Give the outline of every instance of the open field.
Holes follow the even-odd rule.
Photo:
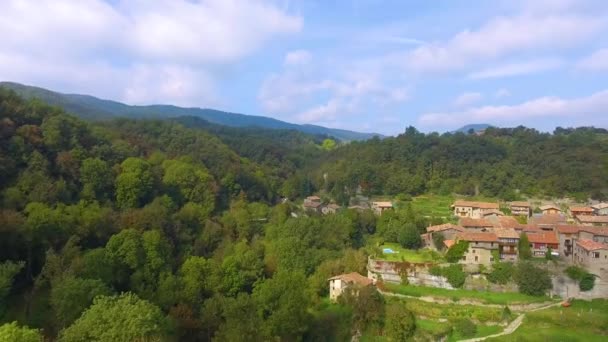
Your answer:
[[[421,195],[413,198],[412,202],[412,206],[414,210],[424,216],[430,217],[449,218],[452,216],[452,211],[450,207],[455,199],[451,196],[429,195]]]
[[[378,248],[382,249],[389,248],[397,253],[389,253],[378,255],[377,254],[376,259],[388,261],[403,261],[413,263],[443,262],[444,260],[442,256],[438,253],[434,251],[428,249],[414,250],[406,249],[402,247],[396,243],[385,243]]]
[[[406,285],[402,285],[386,283],[384,286],[386,290],[392,292],[409,296],[418,297],[429,296],[433,297],[450,299],[456,302],[460,300],[472,299],[481,301],[487,304],[509,305],[510,304],[521,304],[538,303],[551,301],[550,297],[544,296],[537,297],[513,292],[507,292],[503,293],[497,292],[492,292],[476,291],[461,289],[452,290],[437,288],[420,286]]]
[[[534,312],[527,313],[523,324],[512,334],[486,340],[490,341],[579,341],[583,342],[608,341],[608,300],[594,300],[590,302],[579,300],[574,301],[570,308],[556,307]]]

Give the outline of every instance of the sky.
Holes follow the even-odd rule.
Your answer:
[[[410,124],[425,132],[446,132],[470,123],[486,123],[503,127],[523,125],[551,132],[555,127],[592,126],[608,128],[608,2],[604,0],[417,0],[343,0],[0,0],[0,80],[24,83],[67,93],[87,94],[132,104],[172,104],[181,106],[211,108],[240,113],[267,116],[294,123],[310,124],[390,135],[399,134]]]

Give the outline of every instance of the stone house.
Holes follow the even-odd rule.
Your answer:
[[[539,208],[543,215],[552,214],[561,214],[562,212],[560,208],[555,205],[544,205],[540,207]]]
[[[537,233],[533,233],[527,234],[531,249],[533,257],[545,257],[546,253],[550,248],[554,253],[559,253],[559,243],[556,232],[541,232]]]
[[[534,214],[528,221],[528,223],[537,226],[540,230],[549,231],[554,231],[557,225],[566,224],[567,222],[567,217],[562,214],[546,214],[538,215]]]
[[[499,206],[498,203],[481,202],[463,201],[459,200],[454,202],[452,206],[451,206],[454,212],[454,216],[463,217],[467,217],[472,218],[479,219],[484,217],[484,213],[493,211],[494,210],[499,210]]]
[[[304,199],[303,205],[303,209],[305,210],[317,212],[321,212],[322,207],[321,198],[317,196],[309,196]]]
[[[334,203],[330,203],[321,207],[321,211],[324,215],[333,214],[337,213],[341,208],[340,206]]]
[[[461,217],[459,220],[459,225],[467,230],[474,231],[480,231],[480,232],[489,230],[494,228],[494,224],[488,219],[479,218],[479,219],[472,218],[466,217]]]
[[[501,260],[510,261],[515,261],[518,259],[518,255],[519,233],[513,229],[498,228],[493,230],[498,239],[500,258]]]
[[[363,276],[356,272],[346,274],[342,274],[328,279],[329,281],[329,288],[330,300],[334,302],[337,301],[338,298],[345,290],[350,288],[354,290],[358,288],[372,285],[373,281],[367,277]]]
[[[594,209],[594,214],[600,216],[608,216],[608,203],[600,203],[598,204],[590,206]]]
[[[388,201],[374,201],[376,202],[372,202],[371,209],[378,215],[380,215],[387,210],[393,209],[393,205],[392,202]]]
[[[510,203],[511,214],[517,216],[525,216],[529,217],[531,212],[531,208],[529,202],[515,201]]]
[[[585,206],[572,206],[569,208],[570,214],[572,217],[576,217],[581,215],[584,216],[593,216],[594,212],[593,208]]]
[[[608,228],[597,227],[593,227],[581,226],[579,233],[579,239],[587,239],[602,243],[608,244]]]
[[[498,251],[499,247],[498,237],[494,233],[484,232],[463,232],[456,236],[456,241],[468,241],[469,245],[468,249],[465,253],[460,263],[467,264],[479,264],[490,265],[494,260],[493,251]]]
[[[556,231],[558,236],[559,248],[559,255],[567,258],[571,258],[573,254],[574,248],[574,243],[579,237],[580,226],[572,225],[557,225]]]
[[[575,218],[575,220],[579,225],[588,226],[608,226],[608,216],[596,216],[580,215]]]
[[[608,270],[608,245],[591,240],[585,239],[580,239],[575,241],[574,254],[574,262],[583,267],[592,273],[599,273]]]

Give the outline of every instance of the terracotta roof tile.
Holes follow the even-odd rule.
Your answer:
[[[436,225],[434,226],[430,226],[426,228],[427,232],[435,232],[447,230],[452,229],[459,231],[464,231],[464,228],[460,226],[449,223],[445,223],[447,224]]]
[[[497,242],[498,240],[496,234],[487,232],[462,232],[457,235],[460,240],[479,242]]]
[[[608,245],[591,240],[585,239],[579,239],[581,240],[576,240],[576,244],[584,249],[588,251],[592,251],[602,249],[607,249],[608,251]]]
[[[501,238],[510,239],[519,239],[519,233],[513,229],[505,229],[502,228],[498,229],[494,229],[494,232],[499,239]]]
[[[448,248],[452,247],[455,243],[455,240],[444,240],[444,245]]]
[[[597,210],[604,209],[608,208],[608,203],[599,203],[595,205],[590,206],[592,207],[592,208]]]
[[[595,216],[583,215],[579,215],[576,218],[579,222],[588,223],[608,224],[608,216]]]
[[[475,219],[467,217],[461,217],[459,221],[460,226],[467,228],[468,227],[477,227],[482,228],[487,227],[489,228],[494,227],[493,223],[486,219]]]
[[[585,206],[571,206],[570,209],[571,212],[584,212],[593,213],[593,208]]]
[[[363,276],[356,272],[346,274],[342,274],[328,279],[331,280],[339,279],[341,280],[348,283],[353,283],[358,284],[363,286],[367,286],[372,284],[372,280],[364,276]]]
[[[534,243],[554,244],[558,244],[559,242],[555,233],[553,232],[548,232],[544,233],[533,233],[527,234],[529,242]]]
[[[515,201],[510,203],[511,207],[530,207],[530,204],[528,202],[520,201]]]
[[[556,228],[559,233],[566,234],[575,234],[579,232],[581,227],[580,226],[572,225],[558,225]]]

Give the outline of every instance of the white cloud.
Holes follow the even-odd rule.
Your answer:
[[[180,105],[211,105],[217,102],[214,74],[219,74],[220,69],[253,53],[269,40],[282,35],[300,32],[303,18],[286,13],[272,2],[263,0],[119,0],[111,3],[101,0],[2,0],[0,4],[0,31],[2,35],[0,58],[11,63],[0,67],[0,79],[46,86],[63,91],[83,92],[92,88],[91,93],[100,96],[111,95],[115,99],[137,103],[166,101]]]
[[[585,70],[597,71],[604,70],[608,70],[608,48],[598,50],[589,56],[583,59],[577,64],[577,68]]]
[[[549,59],[538,59],[522,62],[512,63],[491,67],[483,70],[470,73],[467,77],[471,79],[501,78],[542,72],[558,68],[564,65],[564,62],[555,58]]]
[[[305,50],[296,50],[294,51],[288,52],[285,57],[284,64],[289,66],[298,65],[303,65],[307,64],[311,61],[312,57],[311,53],[309,51]]]
[[[608,90],[604,90],[588,96],[572,99],[567,99],[556,97],[543,97],[531,100],[515,105],[491,106],[484,106],[472,108],[460,112],[428,113],[422,115],[419,120],[420,124],[427,127],[434,126],[449,127],[471,122],[485,122],[493,124],[520,124],[534,119],[543,118],[547,120],[562,118],[577,120],[588,120],[582,124],[607,125],[608,121],[605,114],[608,107]]]
[[[494,94],[494,97],[497,98],[502,98],[511,96],[511,92],[508,89],[504,88],[500,88],[502,89],[498,89]]]
[[[481,100],[482,100],[483,96],[481,93],[477,92],[469,92],[459,95],[453,102],[455,106],[460,107],[468,106]]]
[[[579,44],[595,34],[606,24],[606,20],[602,18],[571,14],[552,14],[544,16],[538,15],[523,14],[515,17],[498,17],[491,20],[476,30],[463,30],[448,41],[425,45],[405,54],[398,55],[391,57],[412,71],[444,71],[464,68],[474,63],[482,61],[490,61],[514,52],[532,50],[556,49],[568,47]]]

